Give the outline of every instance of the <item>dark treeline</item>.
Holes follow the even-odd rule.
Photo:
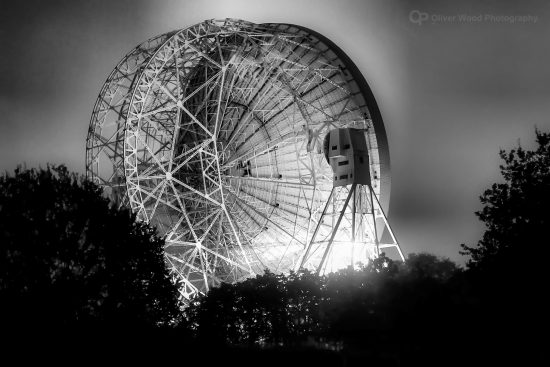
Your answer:
[[[70,172],[63,166],[37,170],[16,170],[14,177],[0,176],[0,321],[4,329],[36,329],[113,328],[123,329],[170,325],[180,314],[177,299],[178,293],[171,281],[163,259],[163,240],[157,237],[154,229],[136,220],[135,215],[124,209],[119,209],[111,205],[98,186]]]
[[[537,148],[530,152],[521,147],[500,153],[503,162],[500,167],[504,181],[492,185],[480,198],[484,208],[476,214],[487,227],[483,237],[476,245],[462,245],[462,254],[468,258],[465,269],[458,268],[453,262],[427,254],[410,254],[405,263],[396,263],[382,256],[361,270],[345,270],[323,277],[306,272],[286,276],[267,273],[239,284],[225,285],[196,300],[185,312],[184,325],[198,340],[276,350],[294,348],[298,350],[319,349],[328,351],[344,365],[380,364],[387,365],[431,364],[438,365],[487,365],[516,363],[522,365],[546,359],[548,353],[543,341],[548,323],[548,309],[545,261],[548,257],[547,229],[550,223],[550,134],[536,131]]]
[[[454,332],[464,324],[465,307],[468,301],[461,286],[462,272],[449,260],[441,259],[429,254],[410,254],[406,263],[396,263],[385,257],[380,257],[359,270],[347,269],[323,277],[307,271],[285,275],[269,273],[232,285],[227,284],[213,290],[186,309],[184,326],[200,341],[218,344],[230,344],[275,350],[289,348],[304,350],[318,349],[332,351],[335,356],[345,357],[347,363],[367,360],[394,364],[425,360],[424,352],[437,353],[450,352],[456,348]]]
[[[115,350],[138,361],[144,353],[160,362],[165,358],[172,360],[199,358],[207,365],[234,363],[260,365],[325,365],[338,366],[361,365],[483,365],[510,364],[525,365],[546,359],[545,337],[548,309],[545,262],[548,254],[547,228],[550,222],[550,134],[536,131],[537,147],[531,151],[518,147],[509,151],[501,151],[503,182],[495,184],[481,195],[482,210],[476,214],[487,227],[483,236],[476,245],[462,245],[462,254],[467,257],[466,268],[459,268],[451,261],[428,254],[410,254],[404,264],[382,256],[359,270],[347,269],[323,277],[304,271],[287,275],[267,273],[237,284],[225,284],[194,300],[184,309],[178,299],[177,285],[171,278],[163,262],[163,242],[149,225],[136,222],[134,214],[111,206],[97,186],[68,172],[64,167],[51,167],[41,170],[17,170],[14,176],[4,175],[0,180],[0,331],[17,343],[38,345],[46,340],[64,350],[66,345],[78,345],[81,352]]]
[[[535,280],[516,274],[518,282],[499,285],[488,283],[487,276],[460,269],[451,261],[424,254],[410,254],[405,263],[396,263],[382,256],[361,270],[344,270],[325,276],[319,276],[306,271],[287,275],[268,273],[237,284],[220,286],[196,301],[184,311],[186,316],[183,326],[203,345],[223,345],[246,346],[249,350],[292,351],[306,356],[314,350],[326,351],[342,365],[361,365],[366,361],[379,365],[439,364],[450,365],[479,365],[510,361],[525,362],[541,357],[542,340],[538,339],[537,327],[542,321],[542,309],[534,310],[531,297],[514,301],[514,288],[527,281],[542,286],[542,280]],[[542,296],[544,287],[537,291]]]

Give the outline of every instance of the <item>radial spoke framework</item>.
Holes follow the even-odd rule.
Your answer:
[[[174,276],[182,280],[182,297],[188,298],[223,282],[234,282],[269,269],[273,271],[287,271],[298,267],[315,228],[320,227],[319,238],[323,239],[336,223],[319,223],[328,199],[333,212],[337,211],[339,195],[331,195],[332,173],[323,156],[322,141],[329,129],[343,127],[364,128],[369,146],[374,195],[380,195],[380,165],[376,132],[363,96],[341,60],[330,47],[304,30],[284,25],[258,25],[242,21],[229,19],[221,21],[206,21],[189,28],[157,37],[137,47],[119,63],[104,85],[94,109],[87,142],[87,172],[97,182],[110,190],[112,197],[136,211],[140,219],[154,224],[166,238],[166,261]],[[352,221],[345,215],[341,225],[346,236]],[[319,240],[315,247],[322,247],[325,240]]]

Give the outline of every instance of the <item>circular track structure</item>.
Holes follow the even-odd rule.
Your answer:
[[[112,200],[137,212],[138,218],[155,225],[166,239],[165,258],[174,276],[182,279],[182,297],[189,298],[223,282],[235,282],[268,269],[275,272],[297,269],[332,189],[332,172],[323,155],[323,140],[330,129],[348,127],[362,129],[366,136],[373,190],[386,211],[388,206],[390,185],[388,144],[381,116],[369,87],[356,66],[337,46],[320,34],[299,26],[284,24],[255,24],[240,20],[205,21],[191,27],[162,35],[142,43],[120,61],[103,86],[94,108],[87,138],[86,161],[87,176],[103,187]],[[365,246],[351,250],[347,241],[335,241],[329,268],[341,267],[376,255],[372,250],[373,238],[367,234],[362,240]],[[334,223],[320,225],[319,247]],[[332,214],[337,214],[337,204],[345,194],[332,196]],[[303,263],[313,268],[320,258],[314,254]],[[341,227],[342,234],[350,224],[344,220]]]

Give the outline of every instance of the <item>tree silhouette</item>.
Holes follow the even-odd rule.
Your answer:
[[[45,327],[145,327],[171,324],[180,316],[176,285],[171,280],[163,260],[163,240],[157,237],[154,229],[139,221],[127,210],[114,208],[102,194],[102,190],[94,184],[74,174],[70,174],[64,166],[50,166],[46,169],[16,170],[14,176],[3,175],[0,180],[0,322],[3,326],[40,328]]]
[[[367,360],[372,363],[394,365],[417,358],[424,361],[435,354],[432,348],[437,346],[440,355],[449,350],[444,345],[450,337],[441,338],[449,330],[462,325],[453,321],[460,309],[454,288],[448,285],[460,273],[460,269],[451,261],[427,254],[410,254],[406,263],[395,263],[383,254],[378,258],[369,262],[364,268],[357,270],[349,268],[323,276],[306,271],[282,275],[269,272],[236,284],[225,284],[196,300],[185,312],[187,322],[197,336],[205,341],[249,346],[282,346],[288,349],[296,346],[343,351],[347,356],[349,365],[360,364]],[[409,353],[406,359],[403,351]]]
[[[476,246],[471,246],[462,245],[463,249],[462,254],[469,256],[468,267],[473,268],[484,268],[493,271],[495,267],[510,266],[517,263],[519,254],[523,254],[527,251],[533,251],[541,255],[548,253],[548,248],[545,244],[546,233],[550,222],[550,152],[550,134],[536,130],[536,137],[537,147],[534,151],[525,150],[520,146],[507,152],[501,149],[500,156],[505,163],[499,167],[505,182],[493,184],[480,198],[484,208],[475,214],[484,222],[487,228],[482,238]]]
[[[548,256],[548,243],[546,231],[550,223],[550,134],[536,130],[536,139],[537,147],[533,150],[526,150],[520,146],[507,152],[501,149],[500,156],[504,163],[499,167],[505,182],[493,184],[480,198],[484,208],[476,214],[487,227],[481,240],[474,246],[462,245],[462,254],[469,257],[465,283],[471,290],[470,294],[475,302],[471,304],[470,312],[472,323],[476,325],[476,335],[480,344],[484,345],[488,354],[503,355],[502,350],[509,356],[511,351],[517,351],[516,358],[524,360],[530,358],[544,350],[541,339],[537,335],[542,331],[542,327],[548,320],[546,314],[549,306],[545,292],[547,272],[543,262]]]
[[[308,271],[287,274],[275,274],[267,271],[263,274],[236,284],[225,284],[213,289],[207,294],[195,300],[185,311],[187,325],[199,339],[231,344],[256,345],[291,345],[308,336],[319,332],[320,328],[319,310],[323,285],[321,277]]]
[[[457,274],[460,270],[455,263],[447,258],[441,258],[429,253],[412,253],[409,254],[405,263],[401,265],[400,276],[406,277],[410,279],[424,279],[428,278],[435,281],[443,282],[447,281]]]

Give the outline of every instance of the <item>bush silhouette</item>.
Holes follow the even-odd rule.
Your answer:
[[[136,219],[128,210],[114,208],[102,194],[102,190],[94,184],[74,174],[70,174],[64,166],[50,166],[46,169],[16,170],[14,176],[3,175],[0,180],[0,322],[3,326],[40,328],[105,327],[128,328],[150,327],[174,323],[180,315],[177,287],[171,280],[163,259],[163,240],[157,237],[154,229]]]

